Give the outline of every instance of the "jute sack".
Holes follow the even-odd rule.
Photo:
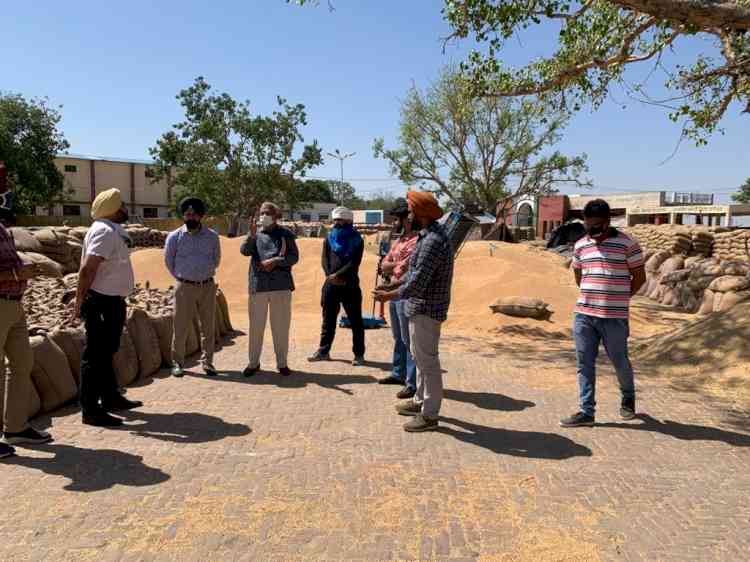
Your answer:
[[[28,401],[28,407],[26,411],[27,418],[30,419],[35,416],[40,412],[41,406],[40,398],[35,386],[31,383]],[[0,371],[0,397],[5,397],[5,379],[4,372]],[[0,399],[0,425],[4,417],[4,399]]]
[[[501,313],[509,316],[520,317],[526,317],[539,319],[548,317],[552,312],[548,309],[549,305],[540,299],[525,297],[503,297],[495,301],[489,308],[495,313]]]
[[[22,252],[28,252],[41,253],[42,249],[41,243],[30,233],[26,229],[14,227],[9,229],[11,235],[14,240],[17,251]]]
[[[77,386],[80,386],[81,364],[83,349],[85,345],[85,333],[83,330],[70,328],[63,328],[55,330],[48,337],[62,350],[66,357],[73,377]]]
[[[716,293],[718,302],[714,302],[714,310],[718,312],[727,312],[731,310],[739,303],[750,299],[750,291],[744,290],[746,291],[720,293]]]
[[[659,273],[663,276],[674,272],[678,270],[683,269],[685,260],[684,256],[673,256],[664,262],[659,269]]]
[[[750,274],[750,262],[736,261],[732,261],[730,262],[726,262],[721,266],[723,275],[728,275],[745,276]]]
[[[58,278],[62,278],[64,273],[64,269],[62,265],[44,255],[30,252],[17,252],[20,258],[24,264],[36,264],[41,269],[41,276],[53,277]]]
[[[69,366],[67,358],[62,350],[51,340],[45,336],[34,336],[29,339],[34,355],[34,364],[31,375],[34,384],[40,397],[41,405],[41,412],[45,413],[56,409],[77,396],[77,387]]]
[[[224,333],[230,333],[234,331],[233,327],[231,323],[231,319],[229,311],[228,304],[226,297],[221,289],[217,289],[216,297],[219,304],[222,310],[222,314],[224,321]]]
[[[129,385],[137,378],[139,366],[137,353],[133,342],[126,326],[121,336],[119,349],[115,354],[113,358],[113,367],[117,380],[118,386],[123,387]]]
[[[162,362],[162,354],[158,337],[145,311],[134,308],[129,308],[127,316],[126,325],[131,339],[135,348],[138,360],[138,377],[146,377],[159,370]]]
[[[736,292],[744,290],[750,287],[750,279],[743,276],[738,276],[727,275],[717,278],[709,285],[709,289],[715,292],[725,293],[730,292]]]
[[[657,272],[661,266],[670,256],[669,252],[664,250],[660,250],[650,257],[646,263],[646,271],[651,272]]]
[[[173,335],[173,316],[168,314],[158,315],[149,312],[149,320],[158,338],[162,365],[171,365],[172,359],[171,351]]]

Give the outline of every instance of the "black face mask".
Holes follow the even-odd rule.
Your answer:
[[[192,219],[184,221],[184,222],[186,226],[189,230],[195,230],[200,226],[200,222],[196,220]]]
[[[129,219],[129,215],[127,211],[125,210],[120,209],[115,217],[113,221],[114,222],[118,224],[122,224],[126,223]]]
[[[587,234],[591,237],[598,237],[604,234],[607,231],[603,225],[593,225],[595,226],[587,227],[586,230]]]

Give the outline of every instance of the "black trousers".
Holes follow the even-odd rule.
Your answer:
[[[83,415],[92,414],[100,410],[100,401],[104,404],[118,397],[118,387],[113,366],[113,357],[118,350],[126,318],[126,304],[123,298],[103,295],[90,290],[82,305],[81,313],[85,322],[86,342],[82,355],[81,370],[80,399]]]
[[[365,341],[364,326],[362,316],[362,292],[359,286],[348,287],[344,286],[338,286],[327,283],[323,285],[321,303],[323,311],[323,320],[319,350],[323,353],[329,353],[334,340],[339,312],[342,305],[350,323],[353,337],[353,352],[355,356],[365,356]]]

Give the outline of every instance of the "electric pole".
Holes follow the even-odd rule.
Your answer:
[[[327,154],[332,157],[338,159],[340,162],[341,177],[339,193],[339,202],[342,207],[344,203],[344,160],[355,155],[356,152],[346,154],[342,154],[338,148],[332,153],[328,152]]]

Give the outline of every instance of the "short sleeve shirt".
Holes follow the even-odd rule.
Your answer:
[[[83,256],[91,255],[100,257],[104,259],[99,267],[91,289],[104,295],[125,297],[131,294],[134,288],[134,274],[130,258],[130,252],[126,241],[127,237],[122,228],[110,221],[96,220],[88,231],[83,243]]]
[[[581,271],[580,293],[575,309],[576,313],[602,318],[627,319],[629,315],[629,306],[631,298],[632,275],[631,271],[645,265],[641,248],[637,242],[618,230],[617,235],[609,237],[600,243],[585,235],[575,244],[573,258],[573,268]]]

